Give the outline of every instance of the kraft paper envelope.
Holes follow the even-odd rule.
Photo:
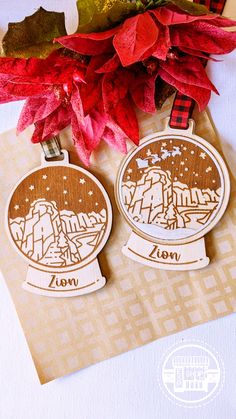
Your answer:
[[[212,263],[206,268],[198,271],[182,272],[160,271],[134,262],[123,255],[121,250],[130,235],[130,228],[118,212],[114,198],[114,183],[122,155],[104,145],[96,152],[90,169],[105,186],[112,202],[113,210],[113,227],[111,236],[99,257],[101,268],[107,279],[107,284],[102,290],[86,296],[56,299],[35,295],[23,290],[21,286],[27,272],[27,263],[11,246],[4,230],[4,214],[6,202],[10,191],[19,179],[30,170],[39,165],[41,147],[30,143],[30,131],[17,138],[14,130],[2,135],[0,139],[0,186],[1,190],[0,217],[1,229],[0,248],[1,268],[21,322],[41,384],[45,383],[102,360],[104,360],[162,337],[229,314],[236,311],[236,206],[235,181],[231,179],[231,196],[229,206],[222,220],[206,238],[207,251]],[[159,116],[139,115],[142,136],[162,128],[162,119],[169,116],[171,103],[168,99]],[[220,148],[215,132],[206,113],[194,114],[198,134]],[[72,144],[69,131],[62,136],[63,146],[71,151],[71,163],[80,164]]]

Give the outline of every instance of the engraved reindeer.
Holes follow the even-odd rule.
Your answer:
[[[162,160],[160,156],[157,154],[152,154],[152,158],[151,163],[154,164],[157,162],[160,162]]]
[[[163,147],[161,147],[161,153],[162,153],[161,155],[161,159],[164,160],[167,158],[172,156],[172,152],[168,150]]]
[[[178,155],[181,155],[180,147],[174,146],[172,152],[172,157],[174,157]]]

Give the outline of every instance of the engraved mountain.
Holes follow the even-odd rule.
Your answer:
[[[44,265],[55,266],[66,266],[75,264],[81,261],[95,250],[100,242],[104,234],[107,217],[106,209],[102,209],[99,214],[95,212],[87,213],[76,213],[72,211],[64,210],[59,211],[55,202],[46,201],[45,199],[38,199],[31,204],[29,212],[24,218],[20,217],[10,220],[10,228],[14,240],[23,253],[31,259]]]
[[[169,170],[164,171],[158,167],[152,167],[145,170],[143,175],[137,182],[127,181],[122,183],[122,195],[124,204],[129,214],[138,228],[147,233],[162,238],[179,238],[186,237],[201,229],[210,219],[216,211],[220,201],[221,193],[221,187],[215,191],[208,188],[202,190],[196,187],[190,188],[185,184],[178,181],[173,181]]]

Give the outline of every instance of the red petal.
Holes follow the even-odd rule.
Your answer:
[[[214,25],[222,28],[225,27],[232,27],[236,26],[236,21],[231,19],[226,18],[222,16],[218,16],[214,18],[210,23]]]
[[[141,59],[144,60],[152,56],[162,60],[166,60],[167,54],[171,46],[170,39],[169,28],[158,23],[159,30],[159,34],[156,43],[148,50],[144,54]]]
[[[103,101],[105,110],[109,113],[113,110],[121,99],[124,99],[127,94],[130,85],[134,77],[132,73],[125,69],[120,69],[113,73],[108,73],[104,74],[103,79],[102,85]]]
[[[199,20],[211,20],[215,19],[216,15],[212,14],[204,15],[199,15],[197,16],[188,14],[176,7],[172,6],[168,7],[161,7],[151,11],[149,12],[152,14],[156,17],[161,24],[166,25],[171,25],[188,23]]]
[[[155,83],[157,75],[141,74],[140,76],[136,76],[130,87],[130,91],[134,102],[136,106],[145,112],[151,113],[155,113],[156,109],[155,102]]]
[[[39,84],[35,83],[25,82],[19,77],[15,77],[10,79],[5,83],[5,84],[4,88],[5,92],[15,96],[18,97],[28,97],[36,95],[49,94],[52,92],[52,86],[48,85]]]
[[[187,25],[181,25],[171,28],[171,42],[172,46],[185,47],[204,52],[211,54],[223,54],[228,53],[234,50],[236,46],[236,32],[228,32],[210,24],[210,23],[203,22],[197,21],[199,22],[194,22]]]
[[[78,34],[61,37],[55,40],[65,47],[69,49],[77,52],[81,54],[92,55],[96,55],[113,51],[112,43],[112,39],[114,35],[118,32],[119,28],[120,27],[116,27],[107,31],[96,33],[82,34]]]
[[[32,142],[35,143],[45,141],[58,134],[61,130],[65,128],[70,124],[71,114],[71,107],[65,107],[61,105],[61,106],[44,119],[39,121],[35,125],[35,130],[32,137]]]
[[[25,129],[32,124],[37,122],[40,120],[44,119],[57,109],[60,105],[60,101],[55,97],[54,93],[52,93],[48,96],[34,97],[27,99],[21,112],[17,127],[17,132],[20,133]]]
[[[208,78],[206,74],[205,69],[200,58],[187,56],[178,60],[170,59],[165,62],[160,62],[160,67],[162,68],[177,80],[184,83],[204,88],[218,93],[215,87]]]
[[[10,76],[1,74],[0,77],[0,104],[7,103],[13,101],[24,100],[25,98],[25,96],[16,96],[6,91],[6,85],[9,80],[9,77]]]
[[[221,60],[216,60],[216,59],[210,56],[206,53],[199,51],[188,48],[182,47],[182,46],[178,48],[183,52],[189,55],[191,55],[197,57],[202,58],[206,60],[210,60],[215,62],[219,62]]]
[[[115,122],[123,131],[127,136],[129,138],[136,144],[138,144],[139,140],[139,128],[136,114],[133,108],[133,106],[131,100],[127,97],[123,99],[119,101],[119,102],[114,110],[111,115],[112,118]]]
[[[201,111],[203,111],[206,107],[210,99],[211,93],[211,91],[203,88],[191,85],[181,82],[177,80],[164,70],[161,67],[159,70],[159,76],[165,81],[176,88],[179,91],[183,94],[194,99],[198,104],[200,112]]]
[[[80,89],[80,93],[82,100],[84,112],[85,116],[86,115],[92,112],[93,108],[97,106],[97,102],[98,103],[101,101],[102,95],[102,81],[100,80],[96,82],[96,79],[95,82],[90,82],[85,86],[81,86]]]
[[[128,19],[125,21],[120,30],[114,37],[113,44],[118,54],[120,59],[123,66],[127,66],[132,64],[140,60],[140,59],[149,48],[153,46],[157,39],[159,31],[157,26],[151,17],[148,12],[144,13]]]
[[[124,133],[113,121],[109,121],[107,124],[102,137],[105,142],[110,146],[116,149],[122,153],[124,154],[127,152],[127,148],[126,143],[127,137]]]
[[[95,110],[92,114],[85,117],[83,125],[79,124],[75,114],[73,114],[71,119],[72,127],[72,135],[74,142],[76,148],[81,159],[86,166],[90,165],[89,164],[90,156],[93,150],[97,147],[101,140],[102,135],[105,127],[106,121],[106,117],[100,113]]]
[[[103,65],[98,69],[95,71],[98,73],[105,73],[114,71],[120,66],[120,62],[119,58],[117,54],[114,55],[114,56],[107,61],[106,61],[104,65]]]
[[[79,90],[78,89],[74,89],[71,95],[71,101],[70,99],[71,105],[73,110],[76,115],[78,122],[81,121],[83,121],[84,117],[84,113],[83,106]]]

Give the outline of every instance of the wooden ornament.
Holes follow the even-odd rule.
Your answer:
[[[103,186],[93,175],[83,168],[69,164],[68,153],[63,149],[64,161],[47,162],[43,154],[41,166],[26,174],[18,183],[10,195],[6,213],[6,228],[11,241],[18,251],[29,263],[27,276],[22,288],[34,293],[52,297],[70,297],[89,293],[97,290],[105,285],[106,279],[102,276],[97,258],[97,256],[108,240],[112,223],[112,210],[109,198]]]
[[[218,223],[226,210],[230,194],[230,182],[227,167],[221,156],[215,148],[205,140],[193,134],[194,122],[190,121],[188,130],[174,130],[169,127],[169,119],[166,119],[164,131],[152,134],[144,138],[138,148],[134,148],[124,159],[118,173],[116,185],[116,200],[120,211],[132,228],[131,236],[123,249],[123,254],[136,261],[155,268],[170,270],[186,270],[199,269],[208,265],[209,259],[206,255],[204,236]]]

